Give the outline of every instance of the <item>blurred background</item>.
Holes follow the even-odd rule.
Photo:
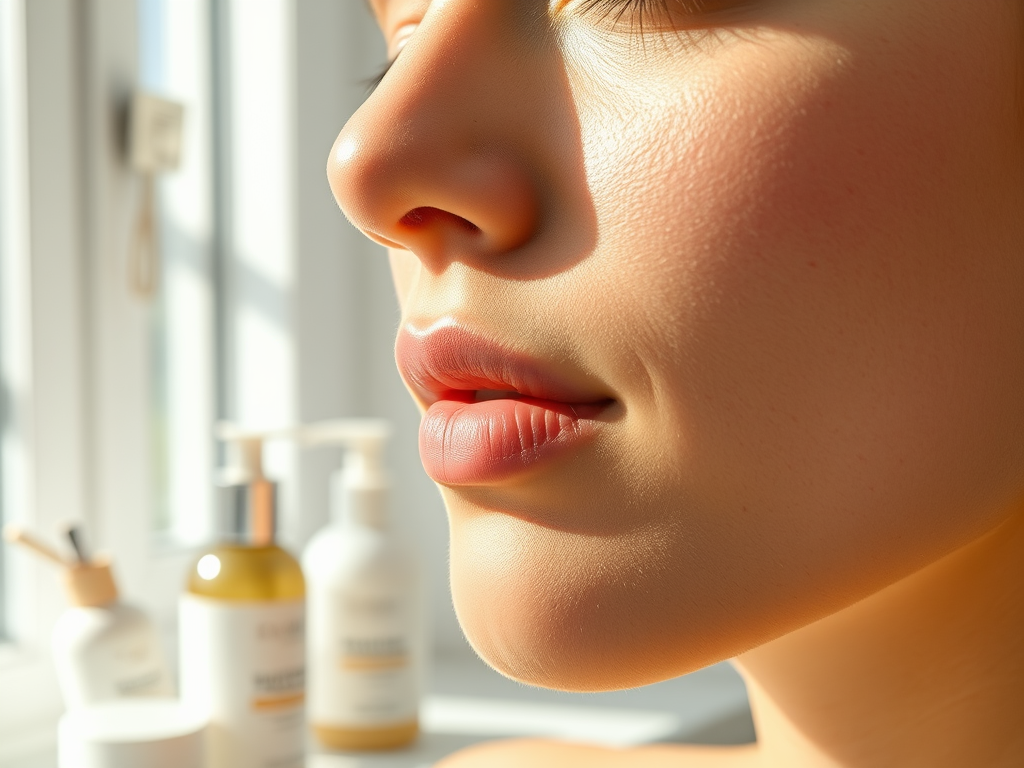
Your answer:
[[[197,547],[215,536],[214,472],[225,460],[213,438],[213,423],[223,418],[254,426],[289,424],[345,416],[384,416],[396,425],[389,456],[396,519],[421,546],[430,601],[431,693],[467,701],[520,702],[527,710],[498,710],[492,723],[460,728],[457,714],[436,715],[434,755],[481,737],[537,732],[560,717],[598,724],[593,712],[634,710],[663,718],[649,737],[729,743],[753,739],[742,683],[726,665],[641,691],[588,697],[532,691],[505,681],[475,660],[456,623],[447,584],[447,529],[441,497],[421,469],[417,452],[418,415],[396,372],[391,349],[399,317],[384,252],[349,226],[332,199],[323,169],[334,138],[386,60],[381,38],[362,0],[0,0],[0,521],[23,524],[55,540],[57,527],[67,520],[83,522],[94,546],[112,554],[123,592],[158,619],[170,658],[174,658],[177,598]],[[61,709],[47,650],[50,628],[65,603],[52,569],[0,546],[0,766],[27,766],[50,748],[53,724]],[[340,463],[339,451],[307,452],[276,444],[268,448],[268,473],[282,482],[280,538],[295,553],[328,518],[328,476]],[[163,173],[144,173],[132,159],[130,106],[140,90],[184,105],[179,164]]]

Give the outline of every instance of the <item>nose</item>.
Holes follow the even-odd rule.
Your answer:
[[[529,64],[523,65],[523,40],[521,0],[449,0],[431,8],[382,83],[345,126],[334,145],[328,162],[328,175],[335,198],[350,221],[372,239],[390,247],[411,250],[431,271],[442,271],[451,260],[490,260],[524,247],[536,234],[542,217],[541,183],[531,122],[538,116],[529,114]]]

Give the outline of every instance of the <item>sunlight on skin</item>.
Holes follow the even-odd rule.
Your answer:
[[[407,337],[429,337],[431,328],[465,328],[470,352],[425,343],[399,356],[400,369],[419,364],[437,379],[435,390],[410,389],[423,410],[434,414],[450,396],[441,380],[469,380],[456,415],[484,427],[458,431],[488,443],[432,447],[463,467],[440,485],[450,515],[452,586],[459,619],[474,648],[504,675],[533,684],[572,691],[642,686],[733,657],[749,683],[760,746],[736,750],[660,747],[629,754],[537,742],[485,746],[453,757],[445,765],[674,765],[749,766],[1015,765],[1024,763],[1024,738],[1011,720],[1024,674],[1024,155],[1019,96],[1024,10],[1016,0],[966,4],[916,0],[726,0],[645,4],[642,33],[636,2],[610,0],[588,13],[586,0],[373,0],[394,65],[338,138],[328,168],[334,194],[353,225],[388,246]],[[535,409],[602,403],[587,439],[547,455],[529,423],[500,421],[509,392]],[[473,459],[508,443],[538,449],[515,472]],[[535,393],[516,390],[514,378],[541,381]],[[519,371],[502,357],[507,349],[528,360]],[[521,442],[494,439],[518,428]]]

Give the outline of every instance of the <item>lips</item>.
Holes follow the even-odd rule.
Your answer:
[[[597,418],[613,401],[597,388],[559,371],[557,367],[482,337],[447,320],[420,331],[407,326],[400,331],[395,348],[400,371],[412,391],[428,407],[420,428],[420,455],[428,475],[438,483],[450,485],[481,485],[499,482],[583,445],[595,435],[599,425]]]

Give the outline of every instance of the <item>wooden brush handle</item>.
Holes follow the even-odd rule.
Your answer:
[[[9,542],[19,544],[32,550],[41,556],[63,567],[67,567],[71,564],[51,547],[18,526],[8,525],[4,531],[4,536]]]

